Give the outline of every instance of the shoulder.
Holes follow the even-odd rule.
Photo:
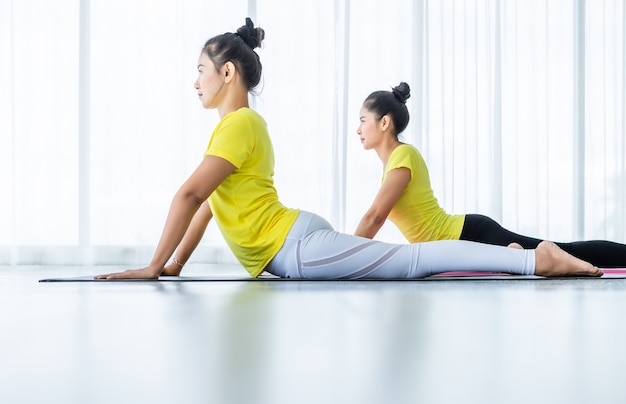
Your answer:
[[[260,114],[253,110],[248,108],[241,108],[238,110],[227,114],[219,123],[215,129],[214,136],[220,138],[225,136],[231,140],[238,139],[250,139],[259,137],[267,133],[267,127],[265,121]]]
[[[397,147],[394,150],[391,154],[389,158],[389,162],[404,161],[415,161],[419,160],[421,156],[418,150],[413,146],[409,144],[402,144]]]
[[[393,151],[399,153],[397,154],[408,155],[420,155],[420,154],[416,147],[410,144],[404,143],[400,145]]]
[[[241,108],[228,114],[220,121],[219,126],[223,128],[226,127],[226,128],[235,126],[244,127],[244,126],[251,127],[259,122],[264,122],[263,118],[255,111],[251,109],[247,108]]]
[[[265,127],[266,123],[263,117],[259,113],[252,109],[245,107],[232,112],[227,115],[222,119],[222,123],[225,123],[233,125],[247,125],[252,128],[259,127],[257,126]]]

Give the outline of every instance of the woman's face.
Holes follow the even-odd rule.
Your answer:
[[[357,130],[357,133],[360,137],[361,142],[366,150],[372,149],[381,144],[383,137],[383,132],[381,128],[381,122],[376,115],[363,106],[360,112],[360,124]]]
[[[225,82],[225,77],[216,69],[214,64],[205,52],[203,51],[199,57],[198,66],[198,78],[194,85],[195,89],[198,91],[198,95],[203,107],[209,109],[216,108],[220,101],[222,95],[221,92]]]

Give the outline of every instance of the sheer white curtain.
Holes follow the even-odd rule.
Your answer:
[[[585,65],[586,73],[585,90],[586,94],[585,113],[585,203],[584,226],[587,237],[603,237],[624,241],[626,237],[626,61],[626,6],[624,1],[615,1],[593,2],[589,1],[586,8],[586,29],[585,46],[586,52]]]
[[[525,1],[505,0],[431,1],[386,2],[379,7],[357,8],[353,1],[352,44],[351,110],[355,117],[362,101],[369,92],[390,87],[402,80],[410,84],[413,91],[408,103],[412,118],[404,137],[420,149],[429,165],[433,187],[442,205],[451,213],[482,213],[492,216],[508,228],[527,235],[556,240],[603,238],[624,242],[626,218],[624,139],[625,93],[624,71],[625,23],[624,1]],[[374,195],[382,169],[374,153],[360,152],[356,140],[350,153],[348,230],[353,229]],[[397,231],[389,223],[381,238],[403,241]]]
[[[78,73],[78,47],[77,34],[78,8],[76,2],[51,2],[7,1],[0,2],[0,59],[0,196],[0,244],[7,246],[19,245],[28,248],[44,245],[74,245],[78,242],[76,232],[66,230],[76,228],[79,218],[74,214],[78,208],[76,180],[78,156],[76,147],[78,112],[78,83],[75,78]],[[3,249],[2,260],[6,262],[11,256],[10,250]]]
[[[0,263],[141,263],[148,259],[157,243],[173,193],[198,163],[218,116],[200,108],[193,88],[198,54],[204,41],[215,34],[236,29],[249,14],[266,32],[265,46],[260,51],[265,77],[252,103],[267,119],[276,150],[276,184],[284,204],[320,213],[340,229],[351,233],[377,191],[383,168],[373,151],[363,151],[355,134],[361,102],[371,91],[389,88],[404,80],[412,86],[411,121],[403,138],[420,148],[429,165],[435,191],[445,209],[457,213],[473,212],[489,214],[513,230],[549,239],[606,238],[623,242],[626,222],[624,33],[625,1],[416,0],[372,1],[329,0],[302,2],[283,0],[242,0],[226,2],[156,0],[0,0]],[[213,223],[193,260],[199,261],[234,262]],[[386,225],[378,238],[405,242],[392,225]]]

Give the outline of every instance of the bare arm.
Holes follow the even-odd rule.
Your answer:
[[[206,156],[189,178],[176,193],[172,201],[161,237],[152,260],[147,267],[135,270],[128,270],[120,273],[100,275],[95,278],[100,279],[133,278],[139,278],[156,279],[163,270],[166,263],[182,240],[194,216],[202,204],[227,176],[235,170],[234,166],[226,160],[215,156]]]
[[[194,216],[182,240],[176,250],[175,258],[177,262],[172,262],[164,268],[161,274],[162,275],[178,276],[183,268],[182,266],[186,263],[201,240],[212,217],[212,213],[207,200],[200,207]]]
[[[401,167],[391,170],[388,174],[371,206],[361,220],[354,234],[358,236],[369,238],[373,238],[381,228],[388,216],[391,210],[398,200],[411,179],[411,174],[408,168]]]

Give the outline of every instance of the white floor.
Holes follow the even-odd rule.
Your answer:
[[[513,281],[297,282],[230,282],[38,283],[40,278],[96,274],[118,268],[32,267],[0,267],[0,403],[292,403],[626,403],[626,279]],[[196,265],[187,275],[231,274],[245,276],[240,268],[214,268]]]

